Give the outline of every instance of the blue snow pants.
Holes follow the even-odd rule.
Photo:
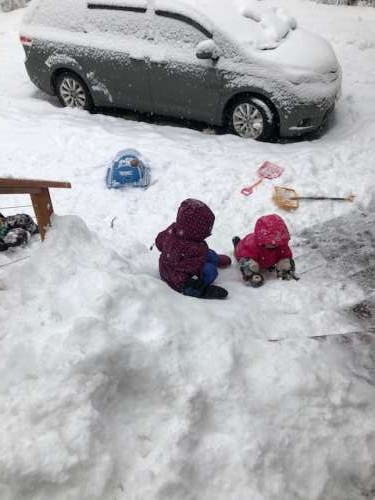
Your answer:
[[[218,256],[216,252],[210,249],[209,249],[207,258],[202,271],[202,276],[203,280],[206,285],[211,285],[216,279],[218,275],[218,271],[217,267],[218,263]]]

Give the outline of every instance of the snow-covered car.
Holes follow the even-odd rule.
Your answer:
[[[33,83],[48,94],[57,95],[62,105],[90,110],[104,107],[121,108],[206,122],[213,125],[224,126],[241,137],[266,140],[278,135],[283,137],[300,135],[318,128],[333,110],[341,88],[341,70],[331,45],[319,36],[298,27],[296,21],[281,9],[264,7],[259,0],[32,0],[24,17],[20,37],[26,53],[26,68]]]

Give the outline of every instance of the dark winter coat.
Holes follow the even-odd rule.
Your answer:
[[[161,278],[175,290],[180,291],[183,289],[188,279],[193,276],[200,276],[204,265],[207,259],[209,249],[207,244],[204,240],[211,234],[215,218],[214,214],[203,202],[193,199],[187,199],[181,203],[177,215],[176,222],[172,224],[158,235],[156,239],[156,245],[161,253],[159,261],[159,269]]]
[[[256,223],[254,232],[248,235],[240,241],[236,247],[235,255],[238,260],[243,258],[252,259],[258,263],[261,269],[267,269],[277,264],[280,260],[293,257],[292,252],[288,245],[290,237],[287,227],[282,218],[275,214],[260,217]],[[276,245],[276,248],[265,248],[265,245]]]

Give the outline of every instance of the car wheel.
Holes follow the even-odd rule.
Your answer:
[[[82,109],[90,111],[93,109],[93,102],[89,91],[86,85],[77,75],[72,72],[65,72],[58,75],[55,86],[56,92],[60,102],[64,107],[68,107]]]
[[[235,102],[231,107],[228,114],[228,127],[231,132],[243,138],[264,141],[271,139],[275,133],[275,120],[274,115],[270,108],[265,102],[258,98],[252,97],[247,97],[236,100]]]

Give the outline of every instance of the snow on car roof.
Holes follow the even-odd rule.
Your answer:
[[[154,0],[155,10],[164,10],[193,18],[209,30],[219,29],[241,44],[250,45],[262,49],[268,49],[277,47],[290,30],[295,29],[297,25],[295,19],[288,15],[283,9],[264,6],[260,0]]]
[[[58,27],[76,27],[75,31],[79,31],[80,22],[86,17],[87,7],[101,6],[127,7],[131,9],[147,9],[171,12],[190,18],[199,23],[211,33],[222,32],[230,39],[235,41],[244,48],[270,49],[278,47],[288,32],[296,27],[296,21],[282,9],[264,6],[262,0],[64,0],[64,5],[58,0],[34,0],[28,8],[24,18],[24,23],[38,24],[44,26],[52,25]],[[74,17],[69,13],[74,12]]]

